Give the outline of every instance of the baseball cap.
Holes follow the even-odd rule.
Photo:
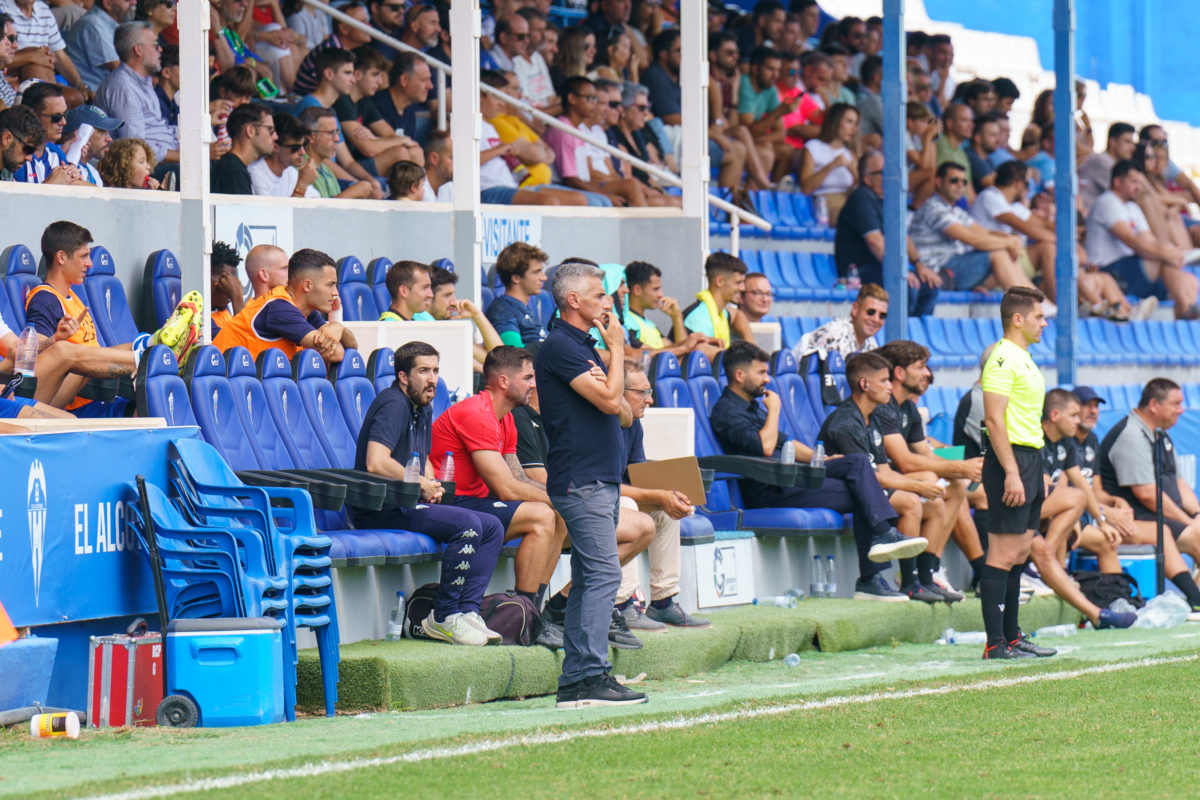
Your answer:
[[[64,137],[72,133],[85,123],[98,130],[113,131],[123,125],[123,121],[110,116],[101,109],[93,105],[83,104],[69,110],[66,114],[66,124],[63,133]]]
[[[1107,402],[1097,394],[1090,386],[1083,385],[1081,386],[1076,386],[1073,391],[1075,395],[1079,398],[1081,405],[1085,404],[1094,400],[1104,403]]]

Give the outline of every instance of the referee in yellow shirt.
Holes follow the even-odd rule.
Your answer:
[[[1043,308],[1044,294],[1035,288],[1013,287],[1005,293],[1000,308],[1005,333],[984,365],[981,381],[988,443],[981,477],[989,504],[987,561],[980,574],[980,597],[988,640],[983,658],[1021,658],[1055,654],[1053,650],[1038,647],[1022,636],[1019,626],[1020,577],[1029,556],[1033,537],[1039,526],[1040,513],[1045,494],[1040,451],[1044,444],[1041,420],[1046,380],[1027,350],[1040,339],[1047,324]]]

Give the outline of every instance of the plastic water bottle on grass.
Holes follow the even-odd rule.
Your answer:
[[[815,598],[826,596],[825,568],[819,555],[814,555],[810,573],[810,596]]]
[[[766,607],[797,608],[798,604],[798,598],[789,593],[789,594],[771,597],[756,598],[752,601],[754,605]]]
[[[404,479],[404,483],[419,483],[422,472],[420,458],[418,453],[414,450],[406,467]]]
[[[394,603],[392,608],[387,626],[385,638],[389,641],[399,641],[402,637],[405,618],[405,608],[406,600],[404,591],[397,591]]]
[[[941,638],[935,643],[952,645],[963,644],[986,644],[987,640],[987,636],[985,632],[980,631],[962,632],[957,631],[952,628],[948,628],[943,633]]]
[[[783,662],[786,667],[795,667],[799,665],[800,661],[800,657],[795,653],[789,653],[784,657]]]
[[[1058,624],[1060,625],[1045,626],[1036,630],[1033,635],[1040,638],[1059,636],[1074,636],[1078,631],[1077,626],[1072,624]]]
[[[825,582],[826,597],[837,597],[837,569],[834,555],[830,554],[827,558],[826,563]]]

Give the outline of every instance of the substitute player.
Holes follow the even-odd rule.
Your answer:
[[[1032,344],[1040,341],[1046,324],[1043,293],[1031,287],[1011,287],[1000,302],[1005,336],[998,342],[984,366],[981,379],[988,446],[981,475],[989,506],[987,559],[980,576],[980,596],[988,642],[983,657],[988,660],[1053,655],[1056,651],[1038,647],[1022,637],[1019,627],[1020,578],[1039,524],[1044,492],[1041,451],[1045,441],[1041,421],[1045,387],[1044,377],[1027,350]]]

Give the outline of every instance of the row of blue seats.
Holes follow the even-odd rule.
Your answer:
[[[749,224],[741,224],[739,234],[744,237],[833,242],[835,231],[827,224],[822,224],[816,217],[813,198],[798,192],[767,190],[749,191],[749,196],[759,216],[772,224],[772,230],[765,231]],[[710,232],[719,235],[729,235],[731,231],[729,214],[710,205]],[[732,201],[731,190],[717,187],[712,193],[727,201]]]

